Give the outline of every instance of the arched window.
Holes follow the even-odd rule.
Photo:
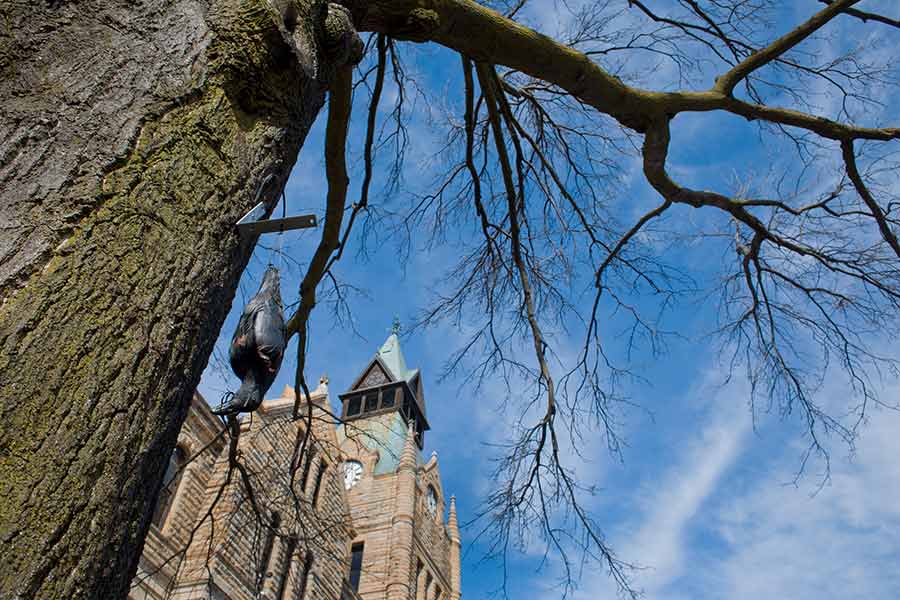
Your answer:
[[[306,453],[307,455],[304,463],[299,486],[299,492],[301,495],[305,493],[311,466],[316,455],[316,446],[311,443]]]
[[[272,551],[276,537],[276,533],[280,525],[281,521],[280,513],[276,511],[272,511],[269,520],[269,525],[265,531],[265,539],[262,548],[262,552],[257,570],[257,592],[261,592],[265,578],[270,575],[270,564]]]
[[[437,493],[435,489],[431,484],[427,488],[425,499],[425,504],[428,511],[433,517],[436,517],[438,513],[438,502],[439,504]]]
[[[171,455],[164,475],[163,482],[158,498],[152,521],[158,528],[162,529],[174,500],[177,489],[182,477],[187,456],[185,450],[180,446],[176,446]]]
[[[351,561],[349,579],[350,586],[353,590],[358,592],[361,577],[363,561],[364,543],[360,542],[352,545],[351,550]]]
[[[278,590],[275,596],[278,600],[288,600],[289,594],[288,580],[291,572],[291,567],[293,563],[293,557],[298,541],[295,536],[290,536],[286,541],[281,562],[281,567]]]
[[[305,600],[310,576],[313,563],[313,554],[307,550],[304,559],[302,572],[298,581],[299,588],[296,597],[300,600]]]
[[[419,593],[421,585],[420,582],[424,566],[421,560],[417,559],[416,566],[415,577],[413,582],[412,599],[419,600]]]
[[[312,505],[314,509],[317,506],[323,478],[327,469],[328,465],[324,460],[320,461],[316,477],[315,484],[312,497]]]

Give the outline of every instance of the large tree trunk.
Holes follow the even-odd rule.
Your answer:
[[[257,198],[275,199],[284,184],[307,130],[323,103],[324,85],[317,39],[326,11],[320,0],[48,0],[0,4],[0,408],[0,598],[123,598],[135,570],[164,468],[252,247],[240,241],[232,226]]]

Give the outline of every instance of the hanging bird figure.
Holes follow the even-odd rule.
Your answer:
[[[257,410],[265,394],[274,381],[280,367],[284,353],[286,329],[280,290],[280,279],[278,269],[269,264],[258,292],[245,307],[231,341],[229,356],[232,369],[243,382],[238,391],[212,411],[218,415],[230,415]]]

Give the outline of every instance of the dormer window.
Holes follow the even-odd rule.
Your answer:
[[[430,429],[425,414],[424,393],[419,369],[409,369],[406,365],[396,333],[393,333],[354,382],[349,391],[339,396],[342,403],[342,420],[347,421],[377,417],[384,424],[400,421],[405,425],[412,423],[417,445],[421,450],[424,442],[424,433]]]
[[[374,389],[342,396],[345,408],[345,418],[352,418],[384,411],[396,410],[399,401],[402,397],[402,402],[404,422],[411,418],[415,420],[419,413],[418,408],[402,385],[394,383],[379,389]]]

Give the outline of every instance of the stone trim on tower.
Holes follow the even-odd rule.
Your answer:
[[[418,451],[415,440],[414,427],[408,427],[404,448],[401,455],[396,476],[395,495],[395,507],[391,522],[391,534],[389,580],[387,588],[387,600],[409,600],[411,588],[412,574],[414,522],[416,495],[416,471]]]
[[[450,596],[451,600],[459,600],[461,597],[461,541],[456,507],[455,496],[451,494],[447,528],[452,547],[450,555],[450,575],[451,583]]]

